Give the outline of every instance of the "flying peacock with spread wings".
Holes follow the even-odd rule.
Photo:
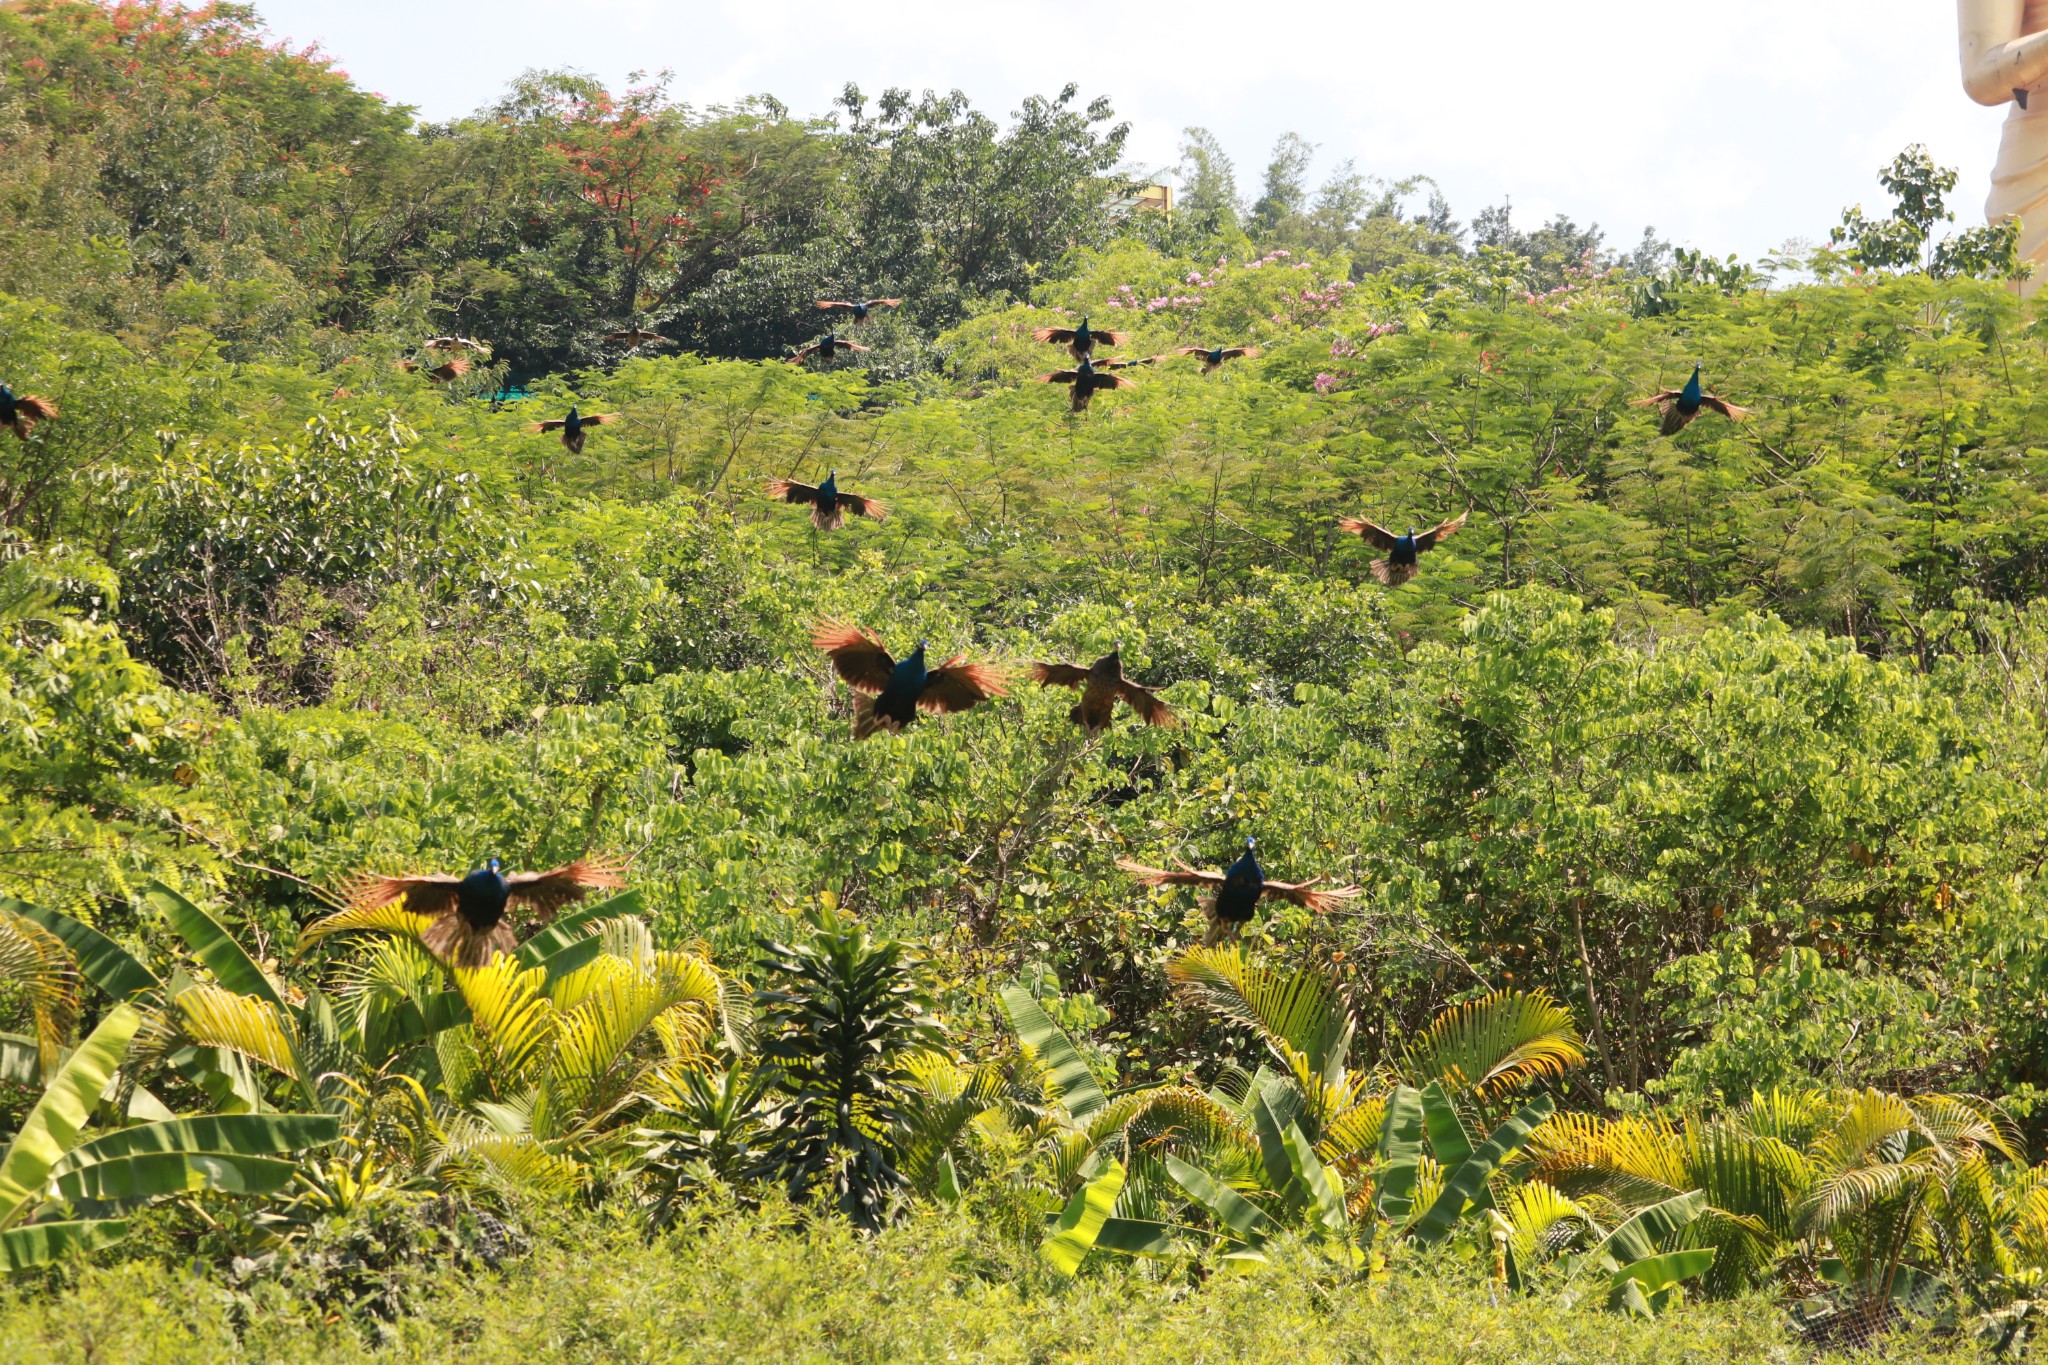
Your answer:
[[[350,928],[395,927],[370,918],[380,911],[412,916],[423,922],[413,924],[423,945],[447,965],[465,968],[483,967],[519,946],[510,920],[515,910],[526,910],[543,925],[563,907],[598,889],[615,889],[624,886],[623,865],[609,858],[581,859],[546,871],[505,873],[497,857],[465,875],[364,875],[345,887],[346,909],[306,928],[306,939]]]
[[[1182,864],[1175,870],[1161,869],[1120,858],[1117,865],[1148,886],[1175,885],[1197,886],[1208,892],[1202,904],[1210,920],[1203,946],[1214,946],[1227,938],[1235,938],[1254,916],[1262,897],[1276,896],[1320,914],[1356,898],[1360,893],[1355,885],[1318,889],[1319,877],[1295,884],[1268,880],[1255,854],[1255,840],[1247,837],[1243,855],[1221,872],[1199,871]]]
[[[962,654],[933,669],[927,666],[925,641],[920,641],[912,654],[899,661],[894,658],[876,635],[850,623],[820,620],[813,629],[813,644],[830,657],[837,675],[862,696],[857,705],[854,738],[864,739],[885,728],[894,734],[913,722],[920,710],[935,713],[959,713],[1007,693],[1002,670],[992,665],[968,662]]]

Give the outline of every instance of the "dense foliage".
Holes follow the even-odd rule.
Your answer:
[[[1747,266],[1644,246],[1619,258],[1567,218],[1532,233],[1342,169],[1312,195],[1307,144],[1283,141],[1254,199],[1208,135],[1191,129],[1176,214],[1133,210],[1113,110],[1070,89],[997,122],[956,96],[844,93],[837,120],[802,122],[768,100],[706,112],[561,73],[530,75],[475,118],[424,128],[314,55],[271,47],[242,7],[15,0],[0,17],[0,381],[60,405],[24,439],[0,430],[0,1265],[29,1272],[2,1328],[57,1342],[56,1305],[159,1292],[156,1267],[197,1263],[219,1295],[161,1290],[196,1352],[236,1334],[282,1353],[502,1337],[493,1304],[422,1270],[501,1270],[543,1300],[532,1257],[676,1284],[675,1302],[750,1303],[793,1257],[866,1318],[865,1285],[977,1298],[956,1340],[1055,1349],[1019,1307],[1072,1314],[1058,1350],[1133,1355],[1213,1311],[1253,1355],[1298,1317],[1255,1322],[1232,1268],[1336,1331],[1392,1342],[1417,1313],[1476,1314],[1508,1351],[1555,1329],[1619,1360],[1918,1331],[2021,1348],[2048,1268],[2048,913],[2040,879],[2048,820],[2048,330],[2004,283],[2011,243],[1978,233],[1935,244],[1943,173],[1911,152],[1885,173],[1897,212],[1846,215],[1838,250]],[[404,911],[340,907],[357,873],[552,866],[598,850],[632,858],[629,892],[567,911],[489,967],[446,967]],[[1013,667],[1009,698],[865,743],[809,631],[821,616]],[[1138,887],[1117,861],[1222,867],[1252,834],[1272,876],[1362,887],[1327,914],[1268,899],[1239,944],[1207,948],[1193,896]],[[1217,373],[1171,358],[1073,414],[1032,331],[1083,317],[1130,334],[1122,355],[1253,344]],[[1181,722],[1087,737],[1023,662],[1092,659],[1113,647]],[[1338,516],[1422,527],[1469,508],[1470,522],[1389,590]],[[901,293],[850,360],[764,360],[822,331],[812,299]],[[828,534],[760,487],[831,472],[892,512]],[[1682,383],[1693,366],[1752,415],[1663,434],[1635,400]],[[431,330],[482,337],[492,352],[448,384],[398,366]],[[579,1342],[734,1331],[718,1309],[648,1327],[601,1308]],[[526,428],[575,404],[619,416],[574,450]],[[830,1353],[833,1309],[787,1301],[790,1340]],[[671,355],[605,339],[638,324],[686,343]],[[874,1356],[941,1350],[906,1327]]]

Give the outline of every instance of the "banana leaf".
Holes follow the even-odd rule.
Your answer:
[[[1313,1148],[1296,1124],[1289,1124],[1283,1136],[1286,1151],[1291,1159],[1293,1178],[1302,1189],[1309,1208],[1313,1209],[1316,1222],[1324,1234],[1341,1237],[1349,1231],[1349,1219],[1341,1187],[1334,1176],[1315,1155]]]
[[[1125,1172],[1121,1165],[1113,1163],[1105,1172],[1076,1191],[1063,1212],[1052,1234],[1041,1247],[1040,1255],[1067,1277],[1075,1275],[1093,1248],[1124,1184]]]
[[[124,1219],[47,1222],[0,1232],[0,1273],[10,1273],[47,1264],[75,1252],[91,1251],[118,1242],[127,1235],[129,1228]]]
[[[33,1089],[41,1084],[39,1047],[35,1039],[12,1033],[0,1033],[0,1080]]]
[[[159,883],[150,883],[144,896],[165,915],[167,921],[226,989],[265,1000],[289,1015],[289,1008],[266,974],[216,919],[178,893]]]
[[[1084,1118],[1107,1104],[1107,1096],[1066,1033],[1049,1019],[1030,991],[1019,982],[1001,988],[999,993],[1019,1039],[1032,1049],[1048,1071],[1056,1097],[1076,1119]]]
[[[1096,1248],[1122,1254],[1153,1257],[1166,1257],[1175,1253],[1174,1226],[1156,1221],[1111,1217],[1103,1225],[1095,1241]]]
[[[68,1201],[92,1201],[97,1204],[133,1203],[163,1196],[207,1190],[247,1194],[271,1193],[288,1186],[299,1168],[299,1162],[286,1158],[199,1152],[151,1152],[108,1160],[68,1172],[54,1181],[58,1194]]]
[[[1455,1170],[1474,1153],[1475,1144],[1457,1111],[1455,1105],[1440,1083],[1433,1080],[1422,1092],[1423,1109],[1431,1150],[1438,1161],[1447,1171]]]
[[[1268,1216],[1221,1181],[1169,1154],[1163,1158],[1168,1172],[1189,1196],[1201,1204],[1238,1240],[1250,1243],[1261,1241],[1279,1230]]]
[[[603,954],[604,946],[601,938],[592,936],[577,940],[539,961],[536,965],[543,967],[550,983],[587,965]]]
[[[1670,1291],[1683,1281],[1703,1273],[1712,1266],[1717,1248],[1705,1247],[1664,1253],[1636,1261],[1616,1272],[1612,1279],[1608,1304],[1611,1309],[1635,1316],[1652,1316],[1671,1301]]]
[[[1448,1176],[1442,1191],[1413,1229],[1416,1239],[1426,1245],[1442,1242],[1463,1215],[1467,1205],[1484,1197],[1489,1181],[1502,1162],[1525,1143],[1532,1132],[1553,1114],[1556,1104],[1549,1096],[1539,1096],[1497,1127],[1489,1138]]]
[[[1252,1099],[1251,1112],[1267,1189],[1282,1197],[1282,1218],[1289,1220],[1313,1194],[1296,1177],[1296,1168],[1288,1149],[1282,1121],[1272,1108],[1264,1094],[1260,1092]]]
[[[1400,1085],[1387,1097],[1378,1150],[1380,1169],[1374,1200],[1379,1213],[1395,1223],[1403,1222],[1411,1215],[1424,1143],[1425,1123],[1422,1095],[1412,1087]]]
[[[49,1172],[73,1146],[130,1045],[143,1020],[139,1012],[128,1004],[117,1005],[59,1068],[0,1160],[0,1229],[21,1221],[47,1184]]]
[[[55,1167],[57,1175],[111,1160],[148,1154],[205,1152],[232,1155],[264,1155],[297,1151],[335,1141],[340,1135],[340,1119],[325,1114],[244,1114],[191,1116],[119,1130],[79,1145]]]
[[[1589,1254],[1588,1263],[1611,1273],[1626,1264],[1642,1261],[1655,1255],[1659,1244],[1697,1219],[1708,1207],[1705,1191],[1692,1191],[1640,1209],[1616,1227]]]

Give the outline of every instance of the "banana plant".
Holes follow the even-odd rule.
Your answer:
[[[119,1128],[89,1140],[79,1140],[145,1019],[136,1006],[118,1003],[60,1066],[0,1159],[0,1272],[16,1271],[117,1242],[129,1232],[125,1212],[160,1198],[201,1192],[270,1194],[287,1188],[300,1167],[291,1155],[335,1140],[339,1122],[328,1115],[194,1116]]]
[[[1446,1241],[1460,1221],[1494,1208],[1494,1185],[1508,1161],[1554,1113],[1556,1103],[1548,1096],[1538,1096],[1496,1127],[1484,1140],[1476,1141],[1443,1084],[1434,1080],[1420,1091],[1402,1084],[1389,1096],[1379,1152],[1381,1175],[1374,1193],[1380,1212],[1417,1243],[1432,1246]],[[1425,1185],[1426,1157],[1440,1174]]]
[[[1115,1214],[1130,1182],[1125,1165],[1111,1157],[1099,1161],[1099,1170],[1074,1193],[1041,1249],[1041,1255],[1064,1274],[1076,1274],[1090,1252],[1097,1249],[1135,1255],[1166,1255],[1181,1247],[1212,1242],[1224,1264],[1264,1263],[1263,1245],[1287,1229],[1305,1232],[1311,1239],[1335,1243],[1355,1266],[1362,1258],[1352,1241],[1352,1225],[1341,1179],[1321,1161],[1286,1102],[1286,1090],[1269,1086],[1267,1093],[1254,1095],[1246,1106],[1255,1136],[1252,1165],[1217,1171],[1169,1154],[1157,1158],[1165,1176],[1208,1221],[1206,1229],[1177,1218],[1149,1218]]]

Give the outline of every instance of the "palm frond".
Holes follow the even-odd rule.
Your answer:
[[[1559,1075],[1584,1061],[1582,1042],[1568,1011],[1542,990],[1530,992],[1500,991],[1445,1011],[1407,1047],[1400,1067],[1404,1081],[1421,1087],[1434,1079],[1453,1092],[1491,1098],[1509,1092],[1532,1080]]]
[[[1934,1164],[1916,1153],[1913,1159],[1895,1162],[1879,1162],[1830,1171],[1814,1181],[1800,1210],[1801,1231],[1823,1233],[1834,1230],[1854,1216],[1868,1214],[1875,1206],[1900,1195],[1915,1192],[1935,1178]]]
[[[568,1113],[631,1088],[632,1079],[614,1076],[635,1039],[674,1003],[657,978],[640,972],[620,957],[601,957],[573,975],[590,978],[578,989],[575,1007],[559,1012],[550,1055],[545,1066],[543,1131],[551,1131]]]
[[[62,1049],[77,1025],[82,993],[82,979],[77,960],[60,938],[33,920],[0,906],[0,984],[11,984],[19,990],[33,1017],[39,1073],[47,1079],[60,1065]]]
[[[291,1024],[271,1002],[252,996],[238,994],[218,985],[204,984],[187,988],[172,1001],[177,1029],[189,1040],[200,1045],[228,1050],[296,1079],[300,1071]]]
[[[1312,1074],[1328,1079],[1345,1065],[1353,1030],[1348,1004],[1336,979],[1325,971],[1305,966],[1283,974],[1248,958],[1239,944],[1210,948],[1192,947],[1166,966],[1168,978],[1182,995],[1221,1017],[1252,1027],[1291,1071],[1295,1066],[1288,1053],[1299,1054]]]
[[[581,1167],[572,1157],[551,1151],[530,1136],[508,1136],[473,1118],[462,1119],[449,1126],[437,1161],[451,1184],[463,1187],[514,1192],[555,1202],[574,1194],[581,1181]]]
[[[1754,1133],[1738,1122],[1697,1123],[1686,1134],[1681,1144],[1686,1182],[1705,1191],[1710,1205],[1730,1216],[1749,1219],[1775,1237],[1789,1240],[1796,1235],[1795,1213],[1813,1178],[1813,1170],[1805,1155],[1775,1137]]]
[[[912,1084],[897,1145],[899,1168],[918,1190],[927,1191],[936,1183],[943,1159],[957,1152],[974,1119],[1000,1103],[1006,1083],[1001,1069],[991,1064],[967,1069],[934,1052],[911,1059],[907,1067]]]
[[[2009,1161],[2023,1163],[2024,1140],[2010,1118],[1997,1106],[1975,1097],[1944,1094],[1914,1096],[1910,1105],[1923,1135],[1935,1145],[1961,1153],[1987,1147]]]
[[[301,951],[320,939],[337,933],[363,931],[381,932],[417,940],[436,917],[413,913],[399,901],[383,905],[350,907],[310,923],[301,932],[298,946]]]
[[[1218,1102],[1213,1096],[1193,1086],[1164,1086],[1120,1097],[1089,1116],[1083,1139],[1089,1151],[1105,1143],[1116,1143],[1118,1157],[1128,1163],[1140,1151],[1159,1157],[1169,1155],[1215,1170],[1240,1167],[1248,1170],[1256,1159],[1257,1139],[1247,1121]]]
[[[1342,1163],[1351,1159],[1371,1156],[1378,1146],[1387,1104],[1386,1096],[1377,1096],[1357,1103],[1339,1112],[1336,1118],[1325,1126],[1322,1138],[1316,1145],[1317,1156],[1328,1163]]]
[[[654,969],[670,1005],[657,1019],[654,1026],[671,1060],[685,1061],[704,1056],[721,1033],[729,1041],[733,1031],[726,1017],[728,993],[726,979],[708,959],[698,954],[665,950],[655,957]]]
[[[504,956],[485,967],[454,969],[456,984],[471,1012],[470,1040],[473,1045],[477,1078],[496,1096],[518,1093],[536,1079],[553,1045],[561,1014],[545,992],[547,973],[543,967],[522,968],[514,957]]]
[[[2030,1269],[2048,1272],[2048,1187],[2037,1184],[2020,1196],[2012,1213],[2009,1234],[2019,1258]]]
[[[1556,1256],[1590,1234],[1598,1236],[1598,1225],[1578,1203],[1538,1179],[1516,1185],[1497,1206],[1509,1231],[1510,1247],[1517,1261],[1524,1266]]]
[[[1811,1148],[1816,1165],[1827,1170],[1840,1171],[1864,1165],[1885,1164],[1903,1157],[1919,1127],[1918,1116],[1905,1098],[1871,1089],[1853,1093],[1833,1124],[1814,1140]]]
[[[398,1037],[400,1014],[408,1007],[423,1014],[431,997],[442,991],[445,980],[443,965],[414,938],[392,937],[368,943],[363,951],[338,965],[329,978],[329,987],[342,1022],[365,1049],[379,1054]]]
[[[1667,1122],[1630,1115],[1610,1120],[1582,1112],[1555,1115],[1532,1134],[1520,1170],[1526,1178],[1541,1179],[1576,1199],[1599,1193],[1621,1208],[1655,1203],[1692,1188],[1679,1133]]]
[[[1750,1133],[1774,1138],[1792,1148],[1803,1151],[1827,1128],[1833,1123],[1843,1107],[1835,1096],[1819,1090],[1790,1091],[1774,1088],[1769,1092],[1753,1092],[1749,1101],[1738,1111],[1739,1122]]]

